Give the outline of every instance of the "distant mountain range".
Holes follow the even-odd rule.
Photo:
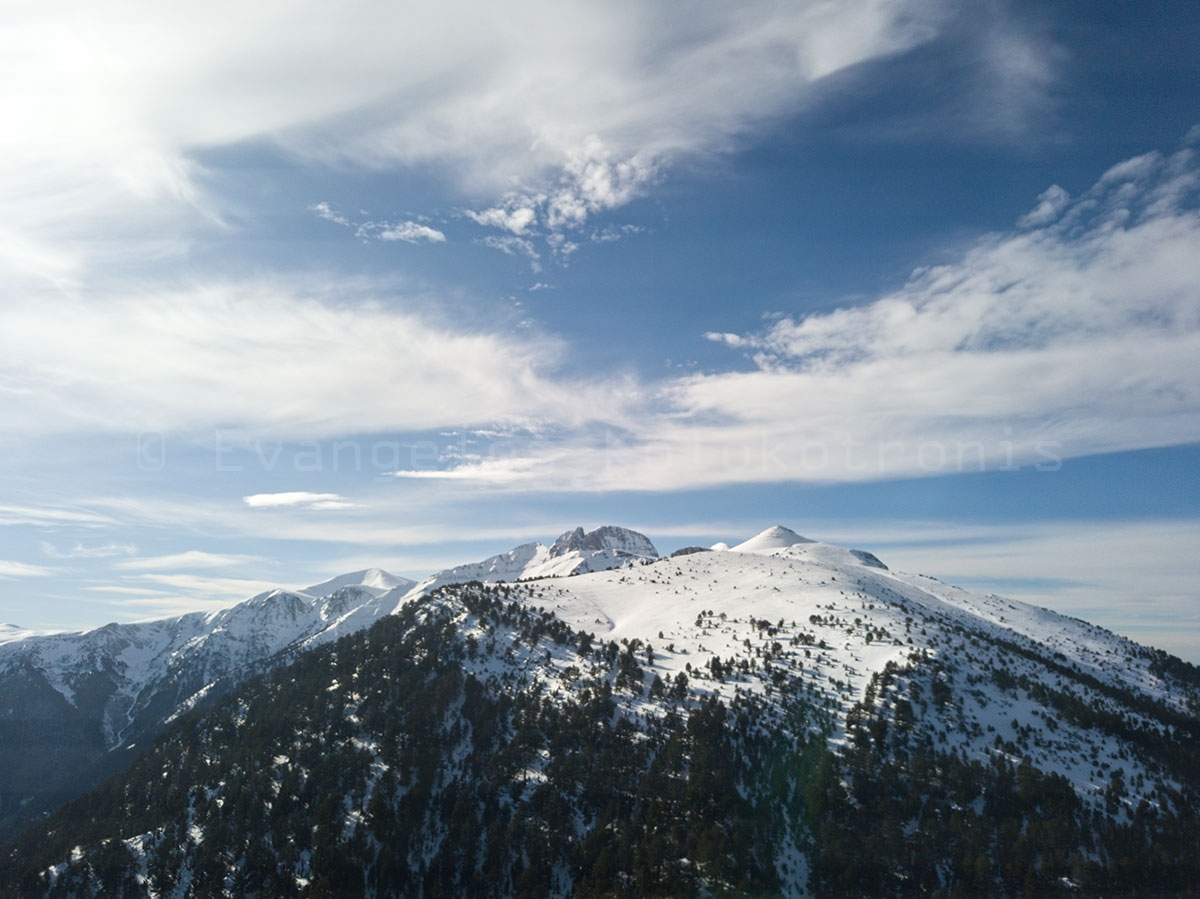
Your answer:
[[[412,583],[375,569],[340,576],[302,591],[270,591],[222,612],[52,636],[0,631],[0,823],[13,843],[0,884],[29,895],[128,895],[208,895],[218,881],[235,895],[319,895],[330,870],[350,870],[364,895],[674,895],[679,890],[733,895],[880,894],[1122,894],[1154,871],[1167,895],[1196,883],[1200,784],[1200,672],[1193,666],[1074,618],[890,569],[872,553],[815,542],[777,525],[740,544],[661,557],[645,535],[613,526],[565,533],[549,547],[534,543]],[[288,797],[291,818],[223,816],[222,807],[275,809]]]

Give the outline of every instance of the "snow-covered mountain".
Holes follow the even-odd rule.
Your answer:
[[[107,793],[50,822],[46,834],[31,832],[8,859],[50,895],[103,895],[102,869],[142,884],[186,885],[213,875],[268,893],[313,893],[327,870],[355,871],[379,895],[570,895],[580,893],[780,895],[1110,895],[1150,883],[1169,896],[1196,882],[1199,797],[1200,673],[1192,666],[1073,618],[995,596],[972,594],[927,577],[894,572],[871,553],[817,542],[776,526],[736,546],[651,560],[647,543],[616,529],[569,533],[549,548],[533,544],[436,577],[398,597],[396,589],[373,599],[395,610],[336,645],[296,655],[287,677],[255,682],[204,717],[189,716]],[[565,577],[588,560],[642,562]],[[228,816],[227,808],[269,811]]]
[[[130,749],[154,737],[178,712],[219,694],[245,678],[291,657],[294,653],[368,626],[395,609],[397,601],[414,583],[376,569],[339,576],[303,591],[269,590],[229,609],[134,624],[111,624],[85,632],[45,634],[8,627],[0,632],[0,838],[8,826],[47,801],[71,795],[122,764]]]
[[[597,639],[648,642],[654,646],[654,670],[665,680],[715,670],[733,675],[712,678],[712,690],[729,698],[745,690],[770,692],[772,680],[762,670],[802,679],[839,711],[830,738],[838,744],[847,741],[848,715],[887,671],[914,671],[911,679],[924,678],[936,667],[936,682],[949,687],[955,704],[930,711],[942,721],[944,747],[984,763],[998,753],[996,738],[1012,743],[1012,720],[1040,730],[1031,757],[1042,771],[1062,775],[1088,801],[1100,801],[1110,784],[1107,772],[1122,767],[1131,786],[1125,797],[1131,807],[1176,783],[1156,775],[1127,742],[1062,719],[1052,699],[1013,685],[1050,683],[1096,712],[1124,716],[1138,727],[1154,728],[1153,716],[1129,709],[1130,702],[1182,714],[1200,710],[1200,694],[1169,675],[1161,654],[1088,623],[1021,602],[962,590],[928,577],[891,571],[871,553],[812,541],[776,525],[729,550],[676,556],[648,567],[606,572],[531,587],[531,597],[575,629],[594,631]],[[896,703],[906,690],[893,684],[876,702]],[[1054,719],[1053,730],[1040,725]]]
[[[762,552],[786,548],[794,545],[815,542],[798,534],[790,529],[779,525],[770,527],[751,538],[733,547],[733,551],[744,552]],[[716,544],[713,549],[729,549],[725,544]]]
[[[567,576],[652,561],[659,555],[646,536],[620,527],[606,526],[585,533],[581,527],[560,536],[550,547],[534,542],[482,561],[446,570],[417,583],[375,567],[343,574],[302,590],[270,590],[229,609],[136,624],[112,624],[86,632],[45,634],[6,625],[0,628],[0,707],[0,757],[0,839],[27,818],[29,812],[70,797],[123,765],[137,746],[150,740],[181,712],[219,696],[245,678],[287,661],[299,652],[365,628],[410,600],[446,584]]]
[[[299,592],[272,591],[223,612],[51,637],[2,632],[11,638],[0,650],[0,771],[8,772],[4,813],[38,790],[32,776],[78,758],[95,766],[132,741],[142,743],[200,700],[227,690],[248,674],[295,659],[298,665],[324,642],[402,620],[396,640],[415,640],[417,656],[380,656],[379,638],[355,638],[365,666],[413,665],[451,677],[470,676],[487,697],[507,696],[539,721],[554,707],[570,720],[586,704],[610,695],[616,718],[648,740],[693,739],[663,735],[718,700],[739,717],[740,791],[752,800],[756,753],[773,752],[777,764],[799,766],[770,776],[795,785],[822,746],[836,775],[822,775],[823,799],[805,798],[830,819],[897,834],[919,835],[935,825],[898,809],[929,806],[938,821],[968,812],[993,829],[1007,812],[1009,783],[1054,795],[1076,860],[1023,858],[977,882],[945,870],[929,882],[920,866],[886,882],[920,891],[953,883],[995,893],[1012,871],[1064,870],[1090,884],[1078,865],[1108,865],[1122,827],[1167,827],[1173,840],[1200,805],[1200,772],[1191,760],[1200,734],[1200,674],[1195,667],[1076,619],[993,595],[977,595],[924,576],[894,572],[870,552],[817,542],[777,525],[729,549],[722,544],[662,558],[645,536],[617,527],[568,531],[548,547],[534,542],[474,564],[448,569],[415,585],[377,571],[355,572]],[[338,656],[339,676],[307,665],[314,689],[337,692],[336,713],[327,726],[357,747],[344,764],[368,766],[358,775],[367,792],[344,797],[339,834],[365,825],[378,772],[398,763],[360,717],[386,700],[344,682],[356,663]],[[773,794],[763,800],[777,817],[769,842],[777,893],[804,896],[810,881],[831,889],[823,871],[844,868],[852,856],[816,841],[817,820],[794,818],[794,807]],[[523,785],[464,783],[452,789],[501,789],[507,799],[481,795],[476,804],[533,802],[530,784],[560,783],[555,746],[581,746],[575,736],[548,731],[526,741],[517,771]],[[487,735],[480,721],[456,724],[449,710],[430,738],[443,746],[432,791],[446,790],[466,776],[463,759],[498,749],[455,743]],[[432,798],[424,847],[399,864],[456,866]],[[578,796],[561,798],[578,816],[566,829],[587,841],[600,813]],[[872,789],[913,794],[874,818],[855,820]],[[296,887],[313,875],[308,862],[291,860],[284,881]],[[1020,832],[1041,827],[1037,803],[1016,816]],[[169,830],[136,832],[141,846],[160,845]],[[289,740],[304,742],[317,723],[304,717]],[[225,744],[228,727],[211,737],[213,753],[240,751]],[[290,764],[291,751],[277,755],[276,791]],[[44,804],[80,791],[78,784],[62,783]],[[576,882],[561,872],[552,877],[566,896]],[[1160,836],[1141,830],[1130,840],[1154,843]],[[312,750],[334,752],[328,734]],[[1004,853],[993,847],[986,861],[997,866]],[[943,795],[949,778],[963,792]],[[639,792],[632,779],[613,789]],[[636,754],[637,739],[617,753]],[[19,735],[32,733],[43,753]],[[713,868],[699,880],[712,888]],[[962,863],[983,870],[979,857]]]
[[[336,576],[320,583],[296,592],[315,598],[324,597],[344,587],[354,587],[379,595],[402,588],[406,591],[415,585],[415,581],[393,575],[379,568],[370,568]]]
[[[550,577],[564,577],[651,562],[660,557],[650,539],[635,531],[615,526],[603,526],[586,533],[580,528],[562,534],[548,547],[538,542],[523,544],[505,553],[490,557],[480,562],[457,566],[437,573],[419,582],[408,594],[408,598],[413,598],[445,585],[474,581],[487,582],[509,582]]]

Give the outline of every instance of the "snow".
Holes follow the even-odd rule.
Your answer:
[[[637,640],[648,679],[686,674],[692,687],[729,698],[741,690],[769,698],[783,677],[832,714],[826,736],[837,746],[849,740],[844,717],[888,664],[920,671],[926,660],[936,660],[953,692],[953,703],[919,712],[941,747],[985,761],[1019,741],[1011,722],[1038,729],[1026,751],[1041,770],[1062,773],[1088,801],[1100,802],[1112,769],[1123,768],[1133,804],[1167,782],[1137,760],[1137,754],[1115,737],[1076,727],[1013,685],[998,686],[991,671],[1069,692],[1092,708],[1112,710],[1147,728],[1158,725],[1094,685],[1113,687],[1186,712],[1186,697],[1154,674],[1152,653],[1099,627],[1023,603],[962,590],[927,577],[892,571],[869,552],[817,542],[777,525],[733,547],[660,559],[648,537],[619,527],[568,531],[548,547],[534,541],[479,562],[450,568],[415,585],[377,568],[348,573],[298,592],[271,590],[230,609],[132,625],[110,625],[83,633],[39,634],[7,625],[0,627],[0,671],[25,663],[34,666],[70,702],[97,671],[105,671],[115,684],[103,710],[104,731],[111,747],[138,737],[130,725],[160,689],[182,682],[203,684],[175,706],[175,713],[196,703],[219,680],[361,629],[445,584],[522,581],[513,595],[601,641]],[[577,661],[558,648],[543,648],[502,663],[480,657],[481,676],[545,679],[549,691],[571,689],[566,670]],[[876,700],[885,711],[906,695],[907,674]],[[652,715],[655,706],[648,698],[638,707]]]
[[[260,664],[363,628],[391,611],[413,582],[396,578],[377,568],[335,577],[325,584],[342,584],[331,592],[318,596],[279,589],[267,591],[229,609],[132,624],[110,624],[84,632],[40,633],[8,627],[0,640],[0,672],[29,665],[72,705],[78,705],[81,689],[101,706],[87,710],[100,716],[106,747],[115,748],[138,736],[134,724],[162,690],[174,695],[182,684],[192,690],[162,717],[167,721],[199,702],[218,680],[253,673]],[[96,700],[98,682],[103,696]]]
[[[327,596],[344,587],[356,587],[380,595],[399,588],[411,589],[417,582],[390,573],[379,568],[369,568],[363,570],[342,574],[296,592],[315,598]]]
[[[424,580],[412,588],[406,596],[406,600],[431,592],[441,586],[474,581],[487,582],[504,582],[551,577],[564,577],[653,561],[660,557],[648,538],[637,532],[613,526],[605,526],[587,533],[580,528],[564,533],[549,547],[537,542],[523,544],[505,553],[493,556],[480,562],[463,565],[442,571]]]
[[[757,553],[786,548],[798,544],[816,542],[810,540],[783,526],[775,525],[761,532],[748,540],[733,547],[733,551]]]
[[[987,672],[1000,669],[1035,683],[1054,683],[1055,665],[1182,710],[1186,701],[1150,671],[1150,654],[1132,642],[1084,622],[1019,602],[970,593],[927,577],[892,571],[871,553],[809,540],[777,526],[727,551],[687,554],[632,567],[528,581],[516,596],[604,642],[638,640],[654,654],[646,675],[668,681],[683,671],[693,687],[729,698],[741,690],[771,697],[773,673],[804,684],[807,694],[837,714],[827,736],[835,746],[847,743],[846,713],[866,695],[867,686],[890,665],[920,670],[925,659],[940,660],[953,702],[923,713],[941,748],[986,762],[996,754],[995,737],[1014,741],[1013,721],[1037,731],[1015,758],[1028,754],[1042,771],[1063,774],[1087,801],[1100,803],[1112,769],[1123,768],[1133,807],[1158,787],[1174,785],[1138,761],[1130,746],[1112,736],[1071,724],[1018,689],[1000,689]],[[1129,709],[1083,682],[1074,679],[1068,688],[1093,708]],[[542,655],[517,661],[519,670],[550,678]],[[905,694],[893,691],[877,699],[888,709]],[[500,567],[487,562],[491,576],[470,579],[502,580]],[[726,673],[714,678],[708,665],[719,658]],[[405,603],[423,594],[420,586],[405,597]],[[633,704],[653,714],[649,700]],[[1150,728],[1154,723],[1135,714],[1133,719]],[[1028,655],[1013,654],[1012,645],[1025,649]]]
[[[35,630],[22,628],[16,625],[7,624],[0,624],[0,645],[24,640],[32,637],[47,636],[61,632],[53,630]]]
[[[448,584],[511,581],[510,598],[556,615],[576,630],[594,635],[597,648],[611,641],[633,645],[648,685],[656,675],[668,684],[683,672],[693,690],[727,699],[748,691],[766,700],[762,729],[790,727],[775,697],[783,684],[824,710],[790,737],[821,735],[837,748],[857,738],[850,710],[872,695],[875,712],[896,727],[896,711],[905,705],[934,748],[986,764],[997,757],[1066,777],[1083,801],[1104,812],[1114,772],[1121,771],[1127,811],[1144,800],[1152,806],[1179,786],[1131,742],[1062,717],[1038,695],[1058,690],[1089,709],[1114,713],[1144,731],[1162,727],[1139,703],[1124,703],[1123,692],[1186,712],[1188,697],[1153,673],[1154,654],[1097,626],[995,595],[975,594],[924,576],[893,571],[869,552],[814,541],[777,525],[731,548],[720,542],[709,551],[661,558],[647,537],[622,528],[574,529],[547,546],[530,542],[482,561],[450,568],[416,585],[378,569],[351,572],[298,592],[271,590],[231,609],[136,625],[111,625],[83,634],[36,635],[10,626],[0,627],[0,670],[17,659],[35,663],[70,701],[81,671],[104,662],[119,674],[120,690],[104,718],[116,743],[136,708],[135,698],[184,665],[217,676],[357,631]],[[575,690],[584,662],[571,646],[546,639],[531,647],[513,633],[496,633],[497,651],[472,651],[462,664],[481,681],[502,688],[540,684],[550,702]],[[802,896],[809,871],[804,834],[788,832],[774,861],[789,896]],[[419,617],[452,608],[461,636],[484,637],[485,630],[450,592],[416,609]],[[618,698],[618,713],[634,718],[662,714],[662,704],[628,690]],[[546,755],[519,772],[528,791],[545,779]],[[375,742],[354,737],[356,747],[373,756],[371,790],[383,769]],[[347,808],[347,835],[360,819],[361,810]],[[431,829],[425,855],[447,834]],[[189,838],[198,844],[205,834],[189,819]],[[307,856],[297,871],[297,884],[306,883]],[[274,766],[288,766],[288,755],[274,755]],[[351,704],[346,719],[358,723]]]

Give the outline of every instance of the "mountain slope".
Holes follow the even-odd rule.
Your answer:
[[[344,587],[353,587],[378,595],[399,589],[407,591],[415,585],[415,581],[393,575],[379,568],[371,568],[340,575],[297,592],[315,598],[324,597]]]
[[[374,568],[344,574],[299,591],[271,590],[227,610],[130,625],[114,624],[83,633],[39,634],[5,625],[0,631],[0,703],[7,711],[0,710],[0,843],[12,836],[28,821],[89,788],[128,763],[132,749],[152,739],[173,717],[197,704],[209,702],[247,676],[288,660],[294,653],[367,627],[402,604],[443,584],[565,576],[652,561],[659,556],[648,537],[627,529],[606,525],[586,533],[581,527],[563,534],[549,547],[534,542],[480,562],[443,571],[418,584]]]
[[[506,582],[551,577],[564,577],[654,561],[660,557],[649,538],[637,532],[614,526],[603,526],[587,533],[580,528],[564,533],[548,547],[538,542],[523,544],[507,552],[481,561],[444,570],[420,582],[411,590],[406,598],[411,599],[442,586],[473,581],[488,582]]]
[[[339,883],[384,895],[828,894],[909,895],[1086,895],[1181,894],[1198,879],[1200,675],[1194,667],[1073,618],[889,570],[870,553],[775,536],[738,551],[699,552],[642,565],[516,584],[446,586],[412,595],[370,629],[298,656],[292,665],[231,695],[208,715],[189,714],[129,772],[25,837],[0,868],[32,895],[163,895],[186,888],[318,897]]]
[[[348,575],[338,579],[348,584],[318,596],[274,589],[228,609],[130,625],[111,624],[88,632],[25,636],[0,646],[0,840],[13,833],[28,819],[90,787],[128,762],[130,749],[153,738],[178,712],[215,697],[242,679],[302,649],[367,626],[393,610],[397,599],[413,583],[376,571],[374,585]],[[382,589],[390,579],[398,587]]]

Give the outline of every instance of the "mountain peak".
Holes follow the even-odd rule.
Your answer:
[[[790,529],[779,524],[766,529],[748,540],[733,547],[733,551],[744,552],[761,552],[784,548],[798,544],[816,542],[798,534]]]
[[[325,596],[345,587],[363,588],[378,595],[400,587],[411,588],[415,582],[392,574],[380,568],[370,568],[339,575],[297,592],[313,597]]]
[[[657,559],[659,554],[649,538],[638,532],[618,526],[606,525],[585,533],[582,527],[578,527],[559,536],[549,549],[550,556],[554,558],[563,556],[572,551],[581,553],[598,552],[609,550],[619,554]]]

